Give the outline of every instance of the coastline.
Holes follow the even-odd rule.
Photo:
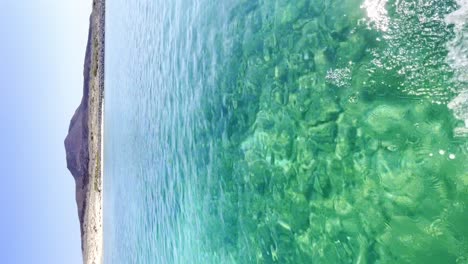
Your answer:
[[[104,76],[105,13],[105,0],[94,0],[90,21],[89,31],[84,66],[84,73],[83,98],[70,123],[69,132],[65,140],[65,146],[67,158],[67,166],[76,181],[76,200],[81,232],[81,245],[84,264],[98,264],[103,262],[103,215],[102,211],[103,163],[103,142],[102,138],[103,130]]]

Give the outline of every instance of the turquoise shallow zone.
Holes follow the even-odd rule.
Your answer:
[[[107,1],[104,212],[104,263],[201,263],[468,263],[468,139],[463,119],[468,119],[466,98],[468,54],[466,13],[461,12],[463,1],[443,0],[228,0],[220,1],[200,0]]]

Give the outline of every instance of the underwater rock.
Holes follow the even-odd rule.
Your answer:
[[[378,134],[384,134],[394,130],[398,129],[402,126],[401,122],[405,120],[405,115],[407,111],[405,108],[397,106],[391,105],[379,105],[373,109],[367,114],[366,121],[367,124],[372,131]]]

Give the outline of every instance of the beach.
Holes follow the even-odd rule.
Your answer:
[[[103,263],[103,230],[102,219],[103,219],[102,208],[102,145],[103,110],[104,72],[104,1],[95,1],[91,19],[93,35],[92,44],[92,59],[90,84],[89,111],[89,118],[88,123],[90,136],[89,141],[89,150],[90,155],[88,172],[90,179],[86,198],[88,205],[85,209],[85,213],[83,226],[84,230],[82,241],[83,245],[83,263]]]
[[[81,232],[81,241],[83,257],[83,263],[103,263],[103,231],[102,192],[103,166],[102,162],[103,144],[102,136],[103,128],[104,77],[104,36],[105,0],[94,0],[93,9],[90,20],[89,34],[84,66],[84,79],[83,98],[71,121],[68,135],[65,141],[65,145],[67,156],[67,165],[76,182],[76,199]]]

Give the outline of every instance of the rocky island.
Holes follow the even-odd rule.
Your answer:
[[[71,120],[65,143],[67,166],[76,181],[76,200],[81,232],[81,244],[83,256],[83,263],[102,263],[103,255],[102,195],[102,149],[103,117],[102,119],[104,96],[104,52],[105,30],[105,0],[94,0],[90,21],[89,32],[84,64],[84,75],[83,98]]]

